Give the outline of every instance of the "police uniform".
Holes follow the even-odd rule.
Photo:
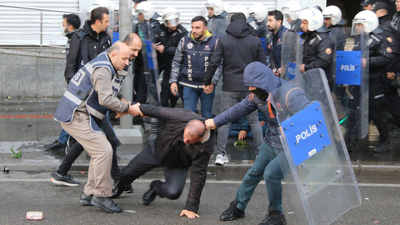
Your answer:
[[[384,81],[384,77],[386,77],[387,67],[395,57],[395,55],[390,45],[386,39],[380,34],[374,33],[370,33],[367,43],[369,47],[369,119],[373,120],[380,134],[380,140],[385,141],[389,139],[388,130],[383,118],[382,112],[384,97],[385,88]],[[359,39],[357,36],[353,50],[361,50],[361,46],[359,46]]]
[[[385,77],[385,95],[384,99],[385,101],[385,105],[389,111],[393,116],[394,121],[399,129],[400,127],[400,98],[398,92],[398,87],[391,85],[393,83]],[[392,50],[393,54],[398,55],[399,53],[398,39],[396,39],[396,31],[394,27],[392,27],[391,22],[389,15],[384,15],[386,16],[379,17],[379,21],[380,25],[384,28],[382,35],[389,43]],[[398,66],[399,67],[398,63],[400,63],[397,56],[395,61],[394,59],[388,67],[388,72],[399,72]],[[394,83],[397,83],[395,77]]]
[[[336,24],[338,25],[334,25],[329,28],[330,32],[329,36],[334,40],[336,49],[338,51],[344,51],[344,48],[346,44],[346,36],[344,28],[342,25]]]
[[[101,121],[105,116],[109,109],[119,112],[126,112],[129,108],[129,104],[123,102],[118,99],[117,95],[120,90],[124,77],[117,74],[113,66],[107,53],[102,53],[79,70],[71,80],[57,108],[54,119],[60,122],[62,127],[81,144],[91,157],[88,175],[88,181],[85,187],[84,192],[87,196],[94,195],[98,197],[111,197],[111,179],[110,174],[113,150],[109,141],[101,130]]]
[[[333,55],[335,47],[335,43],[333,41],[326,32],[310,31],[312,32],[306,32],[301,35],[303,47],[303,59],[304,67],[305,71],[315,68],[319,68],[323,69],[327,77],[331,89],[335,82],[332,71]]]
[[[160,94],[161,106],[166,107],[171,106],[172,108],[175,107],[178,98],[171,93],[170,88],[169,80],[170,78],[172,62],[178,45],[181,39],[189,33],[180,23],[175,31],[170,31],[166,25],[162,24],[160,27],[161,31],[159,38],[156,42],[164,46],[164,50],[162,54],[158,54],[163,56],[159,61],[160,71],[164,70],[163,76],[163,80],[161,85],[162,89]],[[170,106],[168,101],[170,101]]]
[[[290,29],[295,31],[296,32],[302,32],[300,25],[301,27],[301,21],[300,19],[296,19],[295,21],[294,19],[290,25]]]

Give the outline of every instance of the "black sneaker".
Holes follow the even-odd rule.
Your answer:
[[[270,211],[269,209],[269,211],[265,218],[259,225],[284,225],[286,224],[286,220],[284,214],[282,212],[274,211]]]
[[[93,195],[88,195],[90,196],[86,195],[83,191],[82,194],[80,198],[80,204],[82,204],[84,206],[92,206],[91,202]]]
[[[380,140],[377,146],[376,145],[372,151],[376,153],[381,153],[389,151],[393,148],[390,138],[389,138],[385,140]]]
[[[391,138],[396,138],[400,137],[400,128],[396,127],[395,129],[389,132],[390,139]]]
[[[79,186],[80,183],[77,181],[75,181],[71,175],[68,175],[62,176],[55,172],[56,173],[52,173],[52,175],[51,182],[52,182],[57,185],[61,185],[73,187],[74,186]]]
[[[245,210],[239,210],[241,209],[237,208],[237,204],[236,200],[235,200],[231,202],[229,208],[227,209],[221,214],[220,219],[222,221],[231,221],[236,219],[237,218],[243,218],[245,215]]]
[[[111,199],[112,198],[106,197],[101,197],[93,196],[91,202],[92,205],[96,207],[100,208],[107,212],[112,213],[119,213],[123,212],[122,208]]]
[[[117,198],[123,193],[125,189],[124,187],[120,187],[119,182],[117,182],[117,184],[116,182],[112,191],[113,194],[112,194],[111,198]]]
[[[55,141],[54,142],[50,144],[44,145],[44,148],[47,150],[57,149],[60,148],[64,148],[66,147],[66,143],[62,143],[57,140]]]

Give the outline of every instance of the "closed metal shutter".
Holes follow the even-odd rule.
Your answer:
[[[40,11],[2,7],[0,6],[0,45],[36,45],[40,44]],[[62,16],[66,12],[55,12],[43,11],[43,21],[45,22],[43,25],[43,45],[65,45],[67,38],[61,34],[62,28]],[[30,7],[40,8],[54,10],[70,11],[79,12],[79,0],[1,0],[0,5],[7,5]]]

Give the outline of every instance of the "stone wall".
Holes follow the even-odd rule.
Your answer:
[[[64,78],[65,60],[65,56],[59,53],[54,53],[40,54],[37,52],[30,52],[22,53],[19,51],[7,49],[9,50],[0,49],[0,96],[6,98],[7,96],[20,98],[25,97],[32,97],[36,98],[47,97],[61,97],[67,85]]]

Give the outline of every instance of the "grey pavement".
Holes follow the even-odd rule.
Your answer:
[[[174,201],[158,198],[149,206],[141,205],[142,194],[148,190],[151,179],[141,178],[133,183],[134,193],[130,194],[123,194],[120,198],[115,200],[126,212],[119,214],[110,214],[93,207],[79,206],[79,197],[84,185],[77,187],[61,187],[53,185],[50,181],[47,173],[38,173],[12,172],[7,175],[0,174],[0,188],[1,192],[0,211],[1,218],[0,223],[6,225],[33,224],[158,224],[257,224],[261,222],[266,212],[268,202],[266,195],[265,184],[260,183],[254,193],[253,197],[248,206],[245,217],[231,222],[220,222],[219,217],[233,199],[240,184],[238,181],[219,181],[212,179],[208,179],[201,198],[200,208],[198,212],[201,218],[195,219],[181,218],[179,215],[184,206],[188,192],[188,182],[180,199]],[[350,210],[332,224],[338,225],[367,224],[399,224],[398,208],[400,205],[399,184],[376,184],[361,182],[360,187],[362,199],[362,205]],[[296,213],[284,185],[283,209],[289,225],[296,225]],[[28,211],[41,211],[44,215],[44,220],[34,222],[25,220],[25,216]],[[77,180],[84,182],[84,177],[78,177]]]

